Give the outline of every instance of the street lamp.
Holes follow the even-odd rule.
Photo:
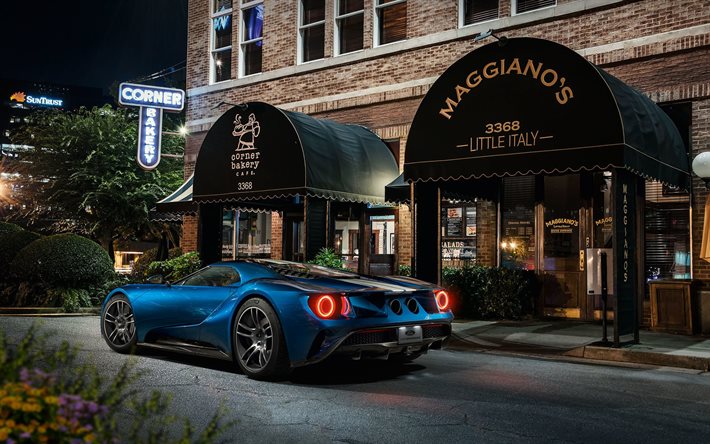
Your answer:
[[[182,137],[186,137],[189,133],[187,128],[185,125],[181,125],[178,129],[178,131],[162,131],[162,134],[178,136]],[[184,154],[176,154],[160,153],[161,158],[171,158],[180,159],[184,157]]]
[[[692,163],[692,169],[696,176],[697,176],[705,182],[706,189],[710,189],[710,151],[699,153],[695,158]]]

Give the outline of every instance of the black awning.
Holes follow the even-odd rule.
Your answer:
[[[624,167],[638,175],[685,188],[689,186],[689,163],[686,149],[676,127],[667,115],[647,97],[595,66],[572,50],[554,42],[530,38],[513,38],[484,46],[470,53],[455,63],[436,81],[423,100],[416,114],[408,138],[403,179],[411,181],[474,179],[546,173],[563,173]]]
[[[385,190],[385,199],[389,202],[393,202],[400,203],[409,202],[410,198],[410,186],[409,182],[405,181],[402,173],[397,178],[390,183],[386,185]]]
[[[219,118],[206,135],[196,162],[193,199],[197,202],[220,202],[269,200],[306,195],[344,201],[375,203],[384,202],[384,187],[398,176],[398,168],[394,157],[381,139],[365,127],[338,123],[314,118],[304,114],[282,110],[261,102],[251,102],[232,108]]]

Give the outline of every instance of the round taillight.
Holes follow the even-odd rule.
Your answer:
[[[351,305],[347,297],[343,296],[341,296],[341,315],[346,317],[349,313],[351,309]]]
[[[448,294],[444,291],[442,290],[436,293],[436,302],[438,307],[440,311],[444,311],[448,309],[450,304],[450,300]]]
[[[318,317],[324,319],[328,319],[333,318],[336,314],[338,310],[338,305],[335,297],[328,295],[318,295],[310,298],[308,302],[311,309]]]

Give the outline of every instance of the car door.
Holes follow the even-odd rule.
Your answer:
[[[225,300],[235,291],[235,287],[239,282],[240,278],[238,272],[232,265],[212,265],[200,271],[173,285],[175,301],[178,305],[177,309],[183,325],[195,325],[202,322]]]
[[[166,285],[162,289],[151,292],[141,299],[141,303],[136,308],[136,317],[145,324],[155,328],[196,325],[202,322],[223,301],[230,296],[231,292],[235,289],[234,284],[239,282],[239,275],[234,267],[226,265],[214,265],[205,268],[171,285]]]

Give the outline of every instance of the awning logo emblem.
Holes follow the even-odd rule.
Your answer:
[[[241,123],[241,115],[237,114],[234,123],[235,126],[232,135],[239,138],[236,151],[255,150],[255,139],[260,135],[260,126],[253,113],[251,113],[246,123]]]

